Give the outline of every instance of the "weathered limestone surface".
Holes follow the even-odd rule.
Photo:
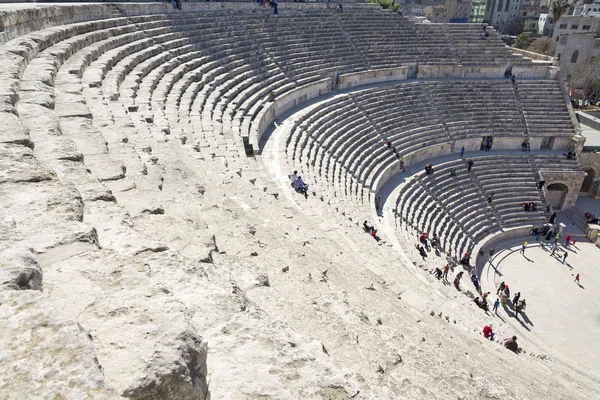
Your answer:
[[[186,15],[174,13],[169,4],[136,5],[91,5],[79,16],[72,7],[30,12],[5,19],[7,29],[0,37],[0,93],[0,394],[10,399],[42,398],[171,400],[275,398],[280,399],[456,399],[593,398],[599,385],[596,377],[560,359],[529,357],[530,352],[545,353],[533,334],[522,357],[507,352],[499,343],[483,340],[479,331],[488,318],[467,297],[446,287],[395,251],[389,243],[368,240],[357,225],[371,216],[368,209],[353,206],[326,192],[299,199],[272,177],[269,163],[244,155],[239,129],[242,114],[257,116],[252,123],[246,118],[244,127],[264,128],[282,111],[329,89],[330,81],[278,98],[271,89],[253,93],[254,76],[240,62],[230,69],[222,60],[211,62],[219,68],[196,76],[193,67],[176,75],[162,51],[174,43],[186,50],[186,31],[171,31]],[[153,14],[168,11],[176,15],[166,26],[159,19],[131,24],[114,43],[112,33],[76,39],[98,29],[118,28],[148,10]],[[115,13],[130,16],[65,27],[41,28],[96,18],[109,18]],[[230,3],[207,3],[186,8],[218,10],[238,7]],[[81,54],[96,40],[104,40],[102,50]],[[496,330],[501,338],[511,335],[510,327],[499,322]],[[239,7],[246,10],[257,8],[249,3]],[[304,6],[289,3],[290,10]],[[272,108],[259,107],[274,101]]]

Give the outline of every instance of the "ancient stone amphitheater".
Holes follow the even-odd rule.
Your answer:
[[[465,294],[434,279],[429,270],[477,250],[491,240],[517,234],[542,221],[546,202],[559,209],[569,204],[572,191],[584,178],[577,158],[566,160],[562,153],[581,150],[582,141],[559,74],[554,67],[513,55],[493,31],[482,41],[482,25],[417,24],[371,4],[347,3],[342,14],[322,3],[279,3],[279,16],[254,2],[184,3],[182,12],[165,3],[38,5],[4,5],[0,14],[0,393],[2,399],[548,399],[597,399],[598,374],[554,353],[532,332],[519,340],[524,352],[517,356],[480,335],[489,318]],[[439,232],[442,250],[422,261],[414,247],[417,232]],[[291,189],[288,176],[295,169],[310,186],[307,199]],[[373,240],[361,228],[365,219],[379,230],[380,241]],[[513,334],[509,325],[497,322],[498,340]],[[524,213],[520,203],[535,200],[541,211]],[[434,163],[434,175],[421,172],[427,163]],[[504,78],[505,71],[517,76],[516,85]],[[522,142],[528,142],[532,152],[521,153]],[[375,210],[375,197],[381,196],[382,209]],[[473,171],[467,171],[466,157],[474,161]],[[389,138],[398,156],[384,144]],[[456,156],[464,145],[465,159]],[[398,170],[402,159],[408,173]],[[479,152],[490,142],[491,152]]]

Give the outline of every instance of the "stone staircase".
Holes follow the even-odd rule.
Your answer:
[[[586,220],[584,215],[584,211],[580,210],[577,206],[573,206],[559,212],[567,218],[578,228],[583,232],[583,235],[585,235],[587,231],[587,225]]]

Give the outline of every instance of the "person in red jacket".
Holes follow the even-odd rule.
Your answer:
[[[492,340],[494,339],[494,333],[492,328],[493,324],[491,323],[487,324],[489,325],[484,326],[483,330],[483,334],[485,338],[489,338],[487,339]]]

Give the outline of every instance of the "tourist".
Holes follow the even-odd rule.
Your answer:
[[[524,244],[522,246],[520,253],[524,255],[525,254],[525,250],[527,246],[528,242],[524,242]]]
[[[492,328],[493,328],[493,324],[490,322],[488,325],[484,326],[483,330],[483,334],[485,338],[490,339],[488,340],[493,341],[495,335]]]
[[[298,179],[297,172],[298,171],[294,171],[289,177],[291,182],[291,186],[294,186],[295,181]]]
[[[579,283],[580,279],[580,275],[579,273],[577,274],[576,275],[574,282],[577,282],[579,285],[580,281]]]
[[[563,256],[562,264],[563,263],[564,265],[568,256],[568,253],[565,249]]]
[[[371,232],[371,236],[377,241],[381,240],[380,239],[378,235],[377,234],[377,230],[376,230],[373,228]]]
[[[460,261],[461,265],[468,266],[470,266],[470,254],[469,252],[465,252],[465,253]]]
[[[503,307],[506,307],[509,296],[504,292],[502,292],[500,296],[500,302]]]
[[[471,280],[477,291],[479,291],[479,282],[477,276],[473,275],[471,275]]]
[[[519,313],[523,311],[524,310],[526,305],[525,300],[521,300],[515,307],[515,318],[518,319]]]
[[[538,183],[537,189],[540,190],[542,189],[546,181],[543,180],[539,182]],[[549,203],[546,208],[546,213],[549,213],[549,209],[550,205]]]
[[[490,292],[484,292],[482,296],[483,300],[486,301],[487,301],[487,297],[489,296]]]
[[[343,8],[342,4],[338,4],[337,8],[338,10],[338,12],[343,13]]]
[[[499,286],[498,291],[497,289],[497,294],[499,294],[504,291],[505,287],[506,286],[504,280]]]
[[[467,165],[468,163],[468,172],[471,172],[471,170],[473,166],[474,163],[472,159],[469,159]]]
[[[419,244],[417,244],[416,247],[420,254],[424,261],[425,259],[426,261],[427,254],[424,248],[424,247]]]
[[[570,244],[571,240],[571,235],[569,234],[567,234],[565,238],[565,246],[568,248]]]
[[[377,196],[375,200],[375,204],[377,213],[379,213],[380,212],[381,202],[380,196]]]
[[[498,298],[497,298],[494,303],[493,306],[493,310],[497,315],[497,310],[500,304],[500,302]]]
[[[464,156],[465,148],[463,145],[460,150],[460,157],[462,158]]]
[[[305,184],[302,180],[300,176],[298,176],[294,183],[294,189],[298,192],[304,195],[306,199],[308,197],[307,190],[308,185]]]
[[[485,147],[485,151],[490,151],[492,146],[492,138],[490,137],[488,137],[486,143]]]
[[[438,267],[436,267],[435,270],[435,275],[438,280],[440,280],[443,274],[442,270]]]
[[[555,235],[554,242],[557,243],[559,241],[560,235],[561,234],[557,233]]]
[[[451,168],[450,171],[450,176],[455,176],[453,177],[457,176],[455,168]]]
[[[519,293],[521,292],[517,292],[514,297],[512,301],[513,306],[516,306],[517,305],[521,294]]]
[[[448,274],[450,267],[447,263],[443,268],[443,280],[447,282],[448,282]]]
[[[366,219],[363,223],[363,227],[365,231],[365,232],[370,233],[371,233],[374,228],[375,227],[371,226],[368,225]]]
[[[504,292],[505,295],[506,293],[507,298],[510,298],[510,291],[508,285],[505,285]]]
[[[386,139],[385,142],[385,144],[390,151],[392,147],[392,144],[390,140],[388,139]]]
[[[457,290],[460,290],[460,281],[463,275],[463,271],[462,271],[458,273],[454,280],[454,285]]]
[[[422,232],[419,236],[419,240],[424,246],[428,246],[427,245],[428,232]]]
[[[399,166],[400,170],[404,173],[406,172],[405,166],[405,162],[404,164],[403,160],[400,160]]]
[[[490,248],[488,252],[489,254],[490,259],[494,254],[495,252],[495,248]]]
[[[492,203],[492,199],[495,193],[493,192],[487,197],[487,201],[490,205]]]
[[[511,81],[514,86],[516,83],[516,76],[513,74],[511,78]]]
[[[278,15],[278,0],[273,0],[274,15]]]
[[[431,241],[431,246],[433,247],[437,247],[439,244],[439,238],[437,234],[435,233],[434,232],[433,236],[430,241]]]
[[[505,339],[504,347],[514,352],[514,353],[518,353],[518,346],[517,341],[516,343],[517,338],[516,336],[512,336],[512,338]]]

